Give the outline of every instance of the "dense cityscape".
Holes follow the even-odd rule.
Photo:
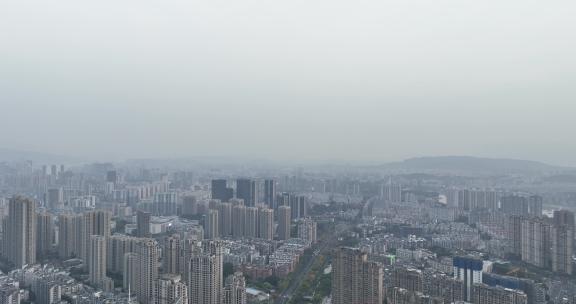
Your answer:
[[[463,303],[486,304],[576,304],[576,288],[574,242],[576,192],[572,190],[575,175],[573,169],[543,165],[536,169],[531,162],[486,160],[446,158],[442,162],[482,164],[476,167],[439,166],[435,158],[422,158],[388,166],[320,165],[303,166],[262,164],[238,165],[194,164],[141,160],[114,163],[46,164],[33,161],[7,161],[0,163],[0,213],[2,220],[0,303],[40,303],[242,304],[247,303],[422,304]],[[421,166],[426,161],[437,167]],[[490,168],[492,161],[499,169]]]
[[[576,130],[576,1],[351,0],[96,0],[0,0],[0,304],[576,304],[576,142],[572,130]]]

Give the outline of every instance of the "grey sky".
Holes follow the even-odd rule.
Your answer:
[[[0,6],[0,147],[101,158],[118,157],[175,157],[205,155],[264,157],[275,159],[312,159],[391,160],[424,155],[468,155],[530,159],[576,166],[576,97],[576,1],[369,0],[349,1],[238,1],[54,1],[1,1]]]

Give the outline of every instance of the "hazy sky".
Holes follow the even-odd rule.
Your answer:
[[[0,3],[0,147],[47,152],[95,158],[128,157],[177,157],[206,155],[302,159],[391,160],[428,155],[467,155],[529,159],[576,166],[576,1],[371,0],[325,1],[304,0],[276,1],[267,0],[141,1],[104,0],[94,1],[43,1],[7,0]]]

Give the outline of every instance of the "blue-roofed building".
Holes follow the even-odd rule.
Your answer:
[[[454,271],[454,278],[464,281],[464,300],[470,302],[472,295],[472,288],[474,284],[478,284],[483,282],[482,278],[482,274],[483,266],[484,262],[480,259],[469,257],[454,257],[453,261]]]

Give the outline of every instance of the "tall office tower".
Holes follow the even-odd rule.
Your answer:
[[[76,235],[77,239],[77,246],[79,243],[79,255],[84,261],[88,260],[90,241],[90,237],[93,235],[97,235],[106,237],[110,236],[111,229],[110,225],[111,219],[111,215],[108,211],[100,210],[95,210],[93,211],[86,212],[81,215],[79,223],[76,227],[77,231]]]
[[[109,237],[107,241],[107,271],[119,274],[123,272],[124,266],[124,258],[127,252],[128,253],[134,252],[137,244],[141,239],[136,237],[126,235],[116,234]]]
[[[472,293],[473,285],[476,284],[482,283],[482,278],[483,262],[482,260],[466,257],[454,257],[453,261],[454,273],[454,278],[460,280],[464,281],[464,300],[470,302],[472,299]]]
[[[251,183],[250,188],[251,186],[252,198],[250,204],[251,204],[250,207],[252,207],[256,206],[256,203],[259,202],[260,190],[260,188],[257,182],[258,181],[252,180]]]
[[[231,236],[233,232],[232,221],[232,204],[230,203],[220,203],[219,208],[220,234],[223,236]]]
[[[402,267],[398,267],[394,269],[392,276],[392,286],[401,288],[409,291],[416,292],[423,292],[424,278],[421,270],[415,269]]]
[[[189,304],[221,304],[223,287],[222,280],[223,272],[221,244],[216,241],[208,241],[202,243],[202,247],[201,252],[194,254],[191,258],[188,273],[188,282]]]
[[[232,208],[232,233],[234,237],[239,238],[244,236],[244,231],[246,216],[246,207],[243,205],[237,205]]]
[[[521,257],[522,253],[522,225],[523,217],[518,215],[511,215],[508,219],[508,227],[507,231],[508,239],[510,242],[511,247],[511,251],[516,257]]]
[[[222,202],[226,202],[230,200],[233,196],[233,189],[227,187],[227,183],[226,180],[222,179],[215,179],[217,180],[212,180],[211,185],[211,189],[212,199],[217,199],[221,201]]]
[[[550,254],[551,242],[550,237],[551,225],[543,219],[537,218],[527,218],[522,221],[521,226],[522,231],[521,234],[522,239],[521,244],[522,249],[521,251],[522,261],[526,262],[535,266],[545,268],[549,267],[551,260],[551,252]]]
[[[124,291],[129,291],[133,294],[135,290],[134,287],[135,287],[138,274],[137,272],[138,266],[138,254],[131,252],[124,254],[123,261],[123,287]]]
[[[274,180],[268,179],[264,181],[264,202],[268,207],[269,208],[274,209],[272,210],[276,209],[276,185]]]
[[[67,259],[77,255],[80,253],[77,251],[78,245],[76,244],[77,238],[77,230],[76,226],[77,222],[77,216],[69,214],[60,214],[58,217],[58,242],[57,246],[58,256],[62,259]]]
[[[175,192],[164,192],[160,193],[156,193],[154,196],[154,200],[152,206],[153,210],[153,214],[159,216],[171,216],[177,214],[178,194]]]
[[[188,195],[190,196],[186,196],[183,198],[182,209],[182,215],[185,216],[189,216],[196,215],[198,211],[197,210],[197,200],[195,196]]]
[[[575,228],[575,217],[573,212],[566,210],[555,210],[553,214],[553,221],[555,226],[560,226],[565,225],[569,227],[570,229],[574,230]]]
[[[290,195],[289,200],[289,204],[291,211],[291,218],[292,220],[296,220],[299,219],[300,212],[300,208],[299,197],[295,195]]]
[[[244,236],[246,237],[253,238],[257,238],[258,236],[258,208],[256,207],[247,207],[245,211],[244,232]]]
[[[151,234],[150,231],[150,223],[151,213],[139,210],[137,212],[137,227],[136,234],[138,237],[149,238]]]
[[[90,245],[88,259],[88,264],[89,278],[91,285],[99,287],[103,287],[106,276],[106,237],[97,235],[92,235],[90,238]]]
[[[259,209],[258,219],[258,237],[262,239],[271,240],[274,238],[274,210],[267,208]]]
[[[471,299],[472,303],[479,304],[528,304],[528,299],[526,294],[522,292],[510,289],[506,289],[501,287],[491,287],[484,284],[479,283],[474,285],[472,291],[472,295]]]
[[[58,170],[57,171],[57,166],[55,165],[51,165],[51,175],[53,176],[57,176]]]
[[[247,303],[245,278],[241,272],[237,272],[232,275],[228,276],[225,281],[223,297],[223,304],[245,304]]]
[[[154,285],[158,277],[158,246],[155,240],[151,239],[142,239],[136,246],[135,252],[137,256],[136,269],[136,276],[134,284],[132,288],[137,296],[139,302],[143,304],[150,304],[154,303]]]
[[[236,184],[236,197],[239,199],[243,199],[245,205],[251,207],[255,206],[256,200],[256,185],[255,181],[248,179],[237,179]]]
[[[362,252],[358,249],[342,247],[336,250],[333,261],[332,280],[332,303],[337,304],[349,304],[353,303],[374,304],[379,304],[383,303],[383,271],[382,266],[374,262],[369,262],[367,254]]]
[[[163,262],[162,264],[164,273],[174,274],[178,274],[180,270],[181,241],[178,235],[174,235],[165,239],[163,249]]]
[[[395,183],[392,182],[391,178],[387,183],[383,185],[381,193],[381,196],[384,201],[393,202],[402,202],[402,188],[401,184]]]
[[[552,260],[552,271],[571,275],[573,270],[572,261],[573,248],[574,234],[573,228],[567,225],[563,225],[557,226],[556,225],[551,228]]]
[[[57,209],[62,207],[64,203],[64,195],[63,188],[59,187],[60,188],[51,188],[47,190],[46,201],[46,207],[50,209]]]
[[[300,196],[298,197],[299,207],[299,218],[304,218],[308,216],[308,202],[305,196]]]
[[[279,207],[278,208],[278,239],[281,240],[286,240],[290,239],[291,235],[291,208],[288,206],[281,206]]]
[[[290,200],[291,214],[292,220],[296,220],[307,216],[307,204],[306,197],[304,196],[300,196],[292,195],[291,197],[290,195]]]
[[[204,220],[204,226],[205,238],[208,239],[216,239],[220,237],[219,228],[219,211],[217,210],[208,210],[208,213],[205,215]]]
[[[187,304],[189,300],[188,297],[188,290],[186,284],[182,283],[179,275],[164,275],[156,280],[155,297],[155,304]]]
[[[37,223],[36,244],[36,248],[37,256],[41,256],[49,254],[52,250],[52,245],[54,242],[54,228],[53,219],[51,214],[46,212],[42,212],[37,214]]]
[[[36,203],[29,199],[21,197],[12,197],[9,202],[9,213],[5,220],[4,231],[4,254],[7,259],[13,263],[16,268],[21,268],[23,265],[36,263],[36,234],[37,230],[36,225]]]
[[[303,239],[307,241],[311,244],[312,244],[316,243],[317,239],[317,223],[311,219],[303,219],[299,221],[298,226],[298,238]]]

